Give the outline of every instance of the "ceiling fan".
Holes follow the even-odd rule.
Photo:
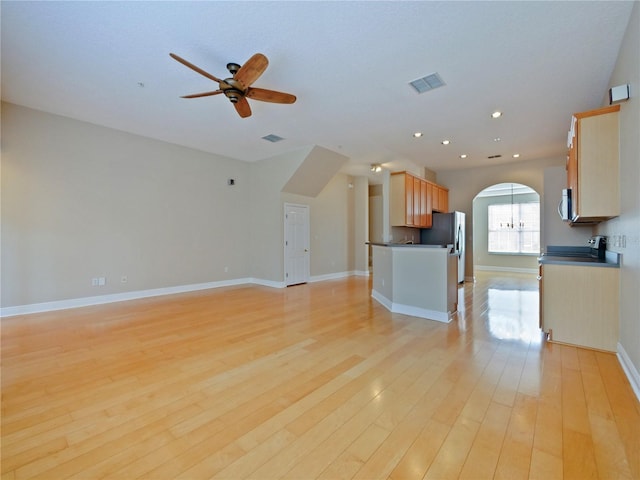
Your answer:
[[[266,102],[286,104],[293,104],[296,100],[296,95],[260,88],[255,88],[251,86],[262,74],[268,66],[268,59],[262,53],[256,53],[242,66],[235,63],[228,63],[227,68],[231,74],[232,78],[220,79],[173,53],[169,53],[171,57],[196,72],[218,83],[218,90],[182,96],[181,98],[196,98],[224,94],[231,102],[242,119],[251,116],[251,110],[247,98]]]

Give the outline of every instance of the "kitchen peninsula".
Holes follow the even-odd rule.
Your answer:
[[[373,278],[372,297],[392,312],[415,316],[447,323],[451,321],[453,315],[457,310],[457,264],[458,256],[450,253],[450,249],[443,245],[391,244],[371,243],[373,256]]]

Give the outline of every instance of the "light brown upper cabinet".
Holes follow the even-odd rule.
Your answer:
[[[423,228],[429,228],[432,224],[432,211],[446,212],[448,208],[448,189],[406,172],[396,172],[391,174],[390,187],[390,218],[392,226],[405,226]]]
[[[433,194],[435,198],[436,194],[438,198],[437,200],[437,205],[434,200],[434,206],[432,207],[433,211],[438,212],[444,213],[448,212],[448,189],[444,187],[440,186],[435,186],[438,188],[434,188],[434,193],[437,189],[437,192]]]
[[[567,162],[567,184],[571,191],[571,223],[594,223],[618,216],[620,212],[619,173],[619,117],[620,104],[595,110],[574,114],[569,137],[569,150]]]

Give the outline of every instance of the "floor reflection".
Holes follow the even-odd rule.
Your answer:
[[[488,288],[488,307],[487,311],[489,332],[493,337],[503,340],[515,340],[527,343],[541,344],[541,333],[539,327],[539,309],[538,290],[517,290]]]

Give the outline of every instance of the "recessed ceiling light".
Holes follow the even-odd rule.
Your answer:
[[[496,137],[492,140],[495,142],[500,142],[501,140],[501,138],[500,137]]]
[[[462,154],[459,156],[462,160],[463,159],[467,158],[467,154]]]
[[[519,158],[520,156],[520,154],[519,153],[515,153],[514,155],[513,153],[513,158]]]
[[[502,112],[498,111],[494,111],[491,115],[492,118],[496,119],[502,116]]]
[[[448,145],[450,144],[450,140],[446,139],[445,139],[440,142],[444,145]]]
[[[421,132],[416,132],[412,134],[414,138],[418,138],[422,137],[423,133]]]

